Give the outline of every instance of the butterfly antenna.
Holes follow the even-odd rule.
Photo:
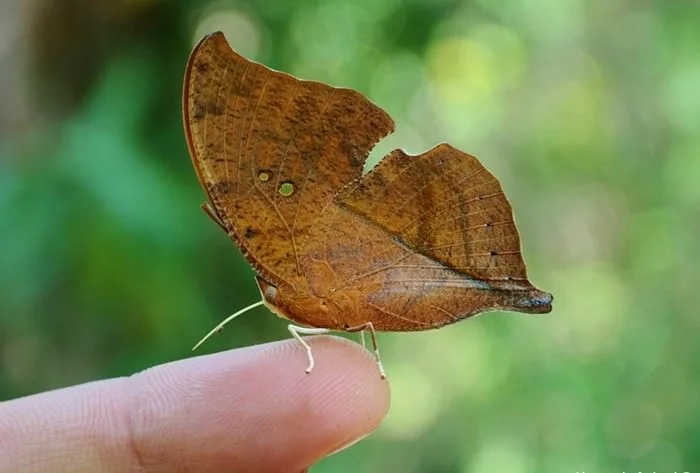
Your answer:
[[[254,308],[264,304],[263,299],[242,309],[231,315],[224,320],[215,327],[196,344],[192,349],[194,351],[203,343],[214,334],[222,330],[225,325],[232,320],[238,316]]]

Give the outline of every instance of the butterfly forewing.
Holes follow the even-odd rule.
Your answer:
[[[365,159],[376,142],[393,130],[393,122],[387,114],[357,92],[310,81],[303,81],[248,60],[231,50],[220,32],[204,37],[191,54],[185,79],[184,98],[184,120],[190,152],[200,180],[217,215],[256,269],[272,283],[305,284],[300,269],[301,241],[340,188],[361,175]]]

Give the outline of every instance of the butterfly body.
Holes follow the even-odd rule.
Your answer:
[[[186,137],[197,174],[211,204],[210,212],[238,245],[255,270],[265,304],[280,315],[304,326],[340,330],[368,325],[376,330],[413,331],[440,327],[485,311],[501,309],[529,313],[550,312],[552,296],[534,287],[528,280],[511,207],[497,179],[474,157],[444,143],[415,157],[396,149],[364,176],[363,165],[372,147],[395,128],[391,116],[357,92],[299,79],[245,59],[230,48],[220,32],[205,37],[194,49],[186,71],[183,108]]]

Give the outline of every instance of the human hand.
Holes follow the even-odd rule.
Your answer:
[[[187,359],[158,366],[132,376],[89,383],[0,403],[0,472],[24,473],[29,472],[223,472],[280,472],[299,473],[326,456],[360,439],[378,426],[389,407],[389,384],[379,377],[374,359],[354,343],[335,337],[308,337],[318,364],[310,375],[305,375],[306,355],[294,339]]]

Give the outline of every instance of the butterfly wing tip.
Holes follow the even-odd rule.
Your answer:
[[[524,312],[536,314],[544,314],[552,311],[552,307],[553,295],[549,293],[536,289],[532,289],[526,296],[519,299],[518,304],[519,309]]]
[[[552,301],[554,298],[551,294],[531,287],[530,289],[522,291],[517,291],[512,294],[513,297],[508,305],[510,310],[517,312],[522,312],[528,314],[547,314],[552,311]]]

